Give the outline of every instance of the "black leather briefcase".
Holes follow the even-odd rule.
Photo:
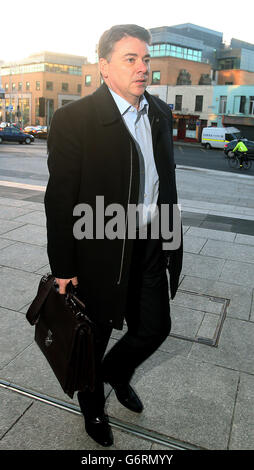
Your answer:
[[[57,290],[54,278],[51,274],[46,274],[40,281],[37,294],[27,312],[26,317],[30,324],[35,326],[35,340],[40,349],[49,363],[64,392],[73,399],[74,391],[89,389],[94,391],[95,373],[94,348],[94,324],[86,314],[86,307],[71,290],[66,294],[59,294]]]

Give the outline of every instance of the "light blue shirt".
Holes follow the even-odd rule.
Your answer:
[[[138,110],[127,101],[109,88],[124,121],[129,131],[135,140],[137,149],[140,155],[140,190],[139,203],[144,203],[143,216],[139,223],[140,226],[145,225],[150,222],[155,215],[155,208],[158,200],[159,184],[159,179],[154,159],[152,136],[150,122],[148,116],[148,111],[149,105],[144,95],[141,98]]]

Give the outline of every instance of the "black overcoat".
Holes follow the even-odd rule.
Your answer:
[[[104,83],[96,92],[60,108],[55,112],[51,123],[48,141],[48,166],[50,174],[45,196],[45,206],[47,222],[48,254],[51,269],[54,276],[60,278],[71,278],[77,275],[89,310],[99,320],[111,324],[114,328],[121,329],[123,324],[133,240],[117,238],[111,239],[101,236],[101,230],[96,234],[96,217],[94,217],[94,229],[93,238],[76,239],[73,235],[73,224],[79,217],[73,215],[73,209],[78,204],[88,204],[96,213],[96,196],[104,196],[105,207],[110,204],[118,203],[127,210],[128,204],[138,204],[139,186],[139,161],[135,144],[122,119],[121,115],[107,87]],[[170,109],[163,101],[145,92],[149,105],[149,119],[151,124],[155,162],[159,178],[159,203],[177,204],[177,194],[175,180],[175,166],[173,154],[172,127],[172,115]],[[169,266],[171,297],[175,297],[182,265],[182,242],[180,248],[170,252]],[[105,216],[105,224],[111,218]]]

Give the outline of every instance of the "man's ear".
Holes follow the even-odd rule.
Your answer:
[[[100,58],[99,61],[99,66],[100,72],[103,78],[104,79],[108,77],[108,61],[104,58]]]

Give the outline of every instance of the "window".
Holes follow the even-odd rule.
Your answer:
[[[20,111],[21,109],[21,113],[23,120],[23,124],[24,128],[29,123],[30,119],[30,103],[28,98],[19,98],[18,100],[18,104]]]
[[[14,83],[12,83],[12,91],[15,91],[16,89],[16,84]]]
[[[240,103],[239,112],[244,114],[245,112],[246,96],[241,96],[240,99]]]
[[[175,111],[181,111],[182,109],[182,95],[176,95],[175,98]]]
[[[234,140],[236,138],[231,134],[225,134],[225,140],[230,141]]]
[[[6,83],[5,86],[5,91],[8,91],[9,87],[8,83]]]
[[[161,76],[160,71],[153,71],[152,74],[152,84],[160,84],[160,80]]]
[[[81,84],[78,84],[77,87],[77,93],[79,93],[80,95],[81,91]]]
[[[219,113],[221,114],[225,114],[226,112],[227,96],[220,96],[219,109]]]
[[[233,113],[234,114],[240,113],[245,114],[246,96],[234,96]]]
[[[22,82],[18,82],[18,91],[22,91]]]
[[[46,90],[48,90],[52,91],[53,89],[53,82],[51,81],[47,81],[46,84]]]
[[[150,46],[150,51],[151,57],[170,56],[184,59],[189,60],[201,62],[202,60],[202,52],[201,50],[191,49],[177,45],[162,43],[164,44],[155,44]]]
[[[250,103],[249,110],[249,114],[254,114],[254,96],[250,96]]]
[[[26,90],[29,91],[30,89],[30,82],[26,82]]]
[[[195,111],[199,111],[202,112],[203,106],[203,96],[199,95],[196,95],[195,106]]]
[[[85,78],[85,86],[91,86],[91,75],[86,75]]]
[[[62,83],[62,91],[68,91],[69,85],[68,87],[68,83]]]
[[[40,90],[40,81],[36,81],[36,90]]]
[[[35,116],[38,117],[39,117],[39,98],[37,98],[39,97],[35,98]]]

